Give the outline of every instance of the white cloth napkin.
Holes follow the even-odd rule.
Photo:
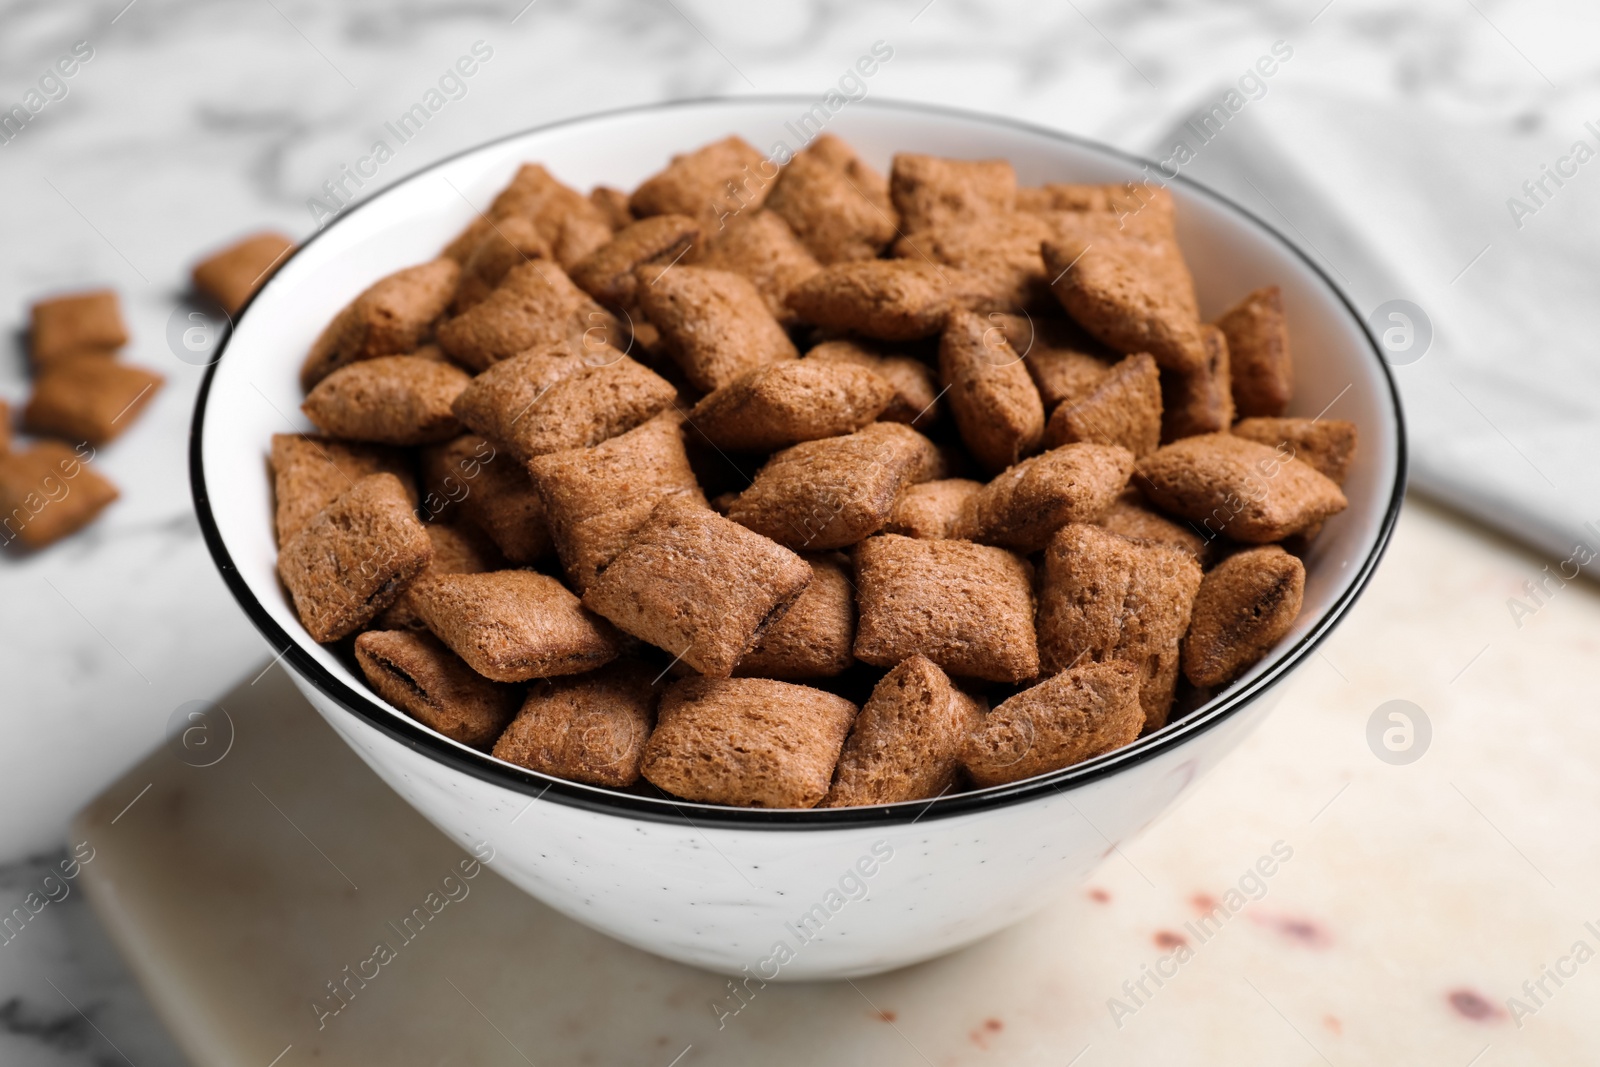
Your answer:
[[[1600,574],[1600,241],[1600,101],[1571,102],[1543,117],[1468,126],[1418,109],[1377,105],[1328,92],[1281,87],[1243,106],[1204,141],[1193,123],[1180,125],[1148,151],[1159,159],[1170,158],[1181,140],[1195,156],[1181,172],[1234,198],[1303,246],[1367,316],[1394,299],[1418,306],[1411,349],[1392,358],[1408,425],[1413,486],[1524,542],[1548,557],[1551,572],[1573,578],[1579,565]],[[1403,344],[1405,323],[1384,311],[1377,332]],[[1432,344],[1422,353],[1422,335],[1431,323]]]

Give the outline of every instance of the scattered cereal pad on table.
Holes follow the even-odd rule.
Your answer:
[[[828,265],[841,262],[874,259],[895,236],[896,228],[886,178],[860,160],[845,142],[825,132],[799,153],[783,169],[766,202],[767,209],[784,218],[798,238],[821,264]]]
[[[1302,606],[1305,572],[1301,561],[1274,544],[1235,553],[1206,574],[1195,600],[1192,620],[1183,648],[1183,672],[1193,685],[1205,687],[1223,686],[1237,678],[1264,656],[1291,628]]]
[[[1141,353],[1126,357],[1108,372],[1095,386],[1078,398],[1062,402],[1052,411],[1045,428],[1044,443],[1049,449],[1072,442],[1086,442],[1125,447],[1137,458],[1152,452],[1160,445],[1162,426],[1162,395],[1160,375],[1153,359],[1148,354]]]
[[[825,555],[803,556],[811,568],[812,578],[783,614],[764,628],[751,648],[739,661],[733,673],[738,676],[756,676],[790,680],[836,677],[854,663],[855,610],[852,581],[838,559]]]
[[[701,399],[689,414],[689,421],[717,447],[731,450],[772,451],[805,441],[850,434],[873,422],[894,396],[893,386],[876,372],[855,364],[809,360],[780,362],[749,371]]]
[[[419,580],[431,575],[475,573],[504,569],[505,563],[500,553],[487,536],[472,526],[428,523],[424,527],[434,550],[430,562],[418,576]],[[416,611],[412,587],[408,586],[395,601],[374,619],[374,628],[384,630],[422,630],[426,625]]]
[[[1310,465],[1338,485],[1344,482],[1356,449],[1357,433],[1355,424],[1344,420],[1254,417],[1242,419],[1231,427],[1232,434],[1269,446]]]
[[[364,626],[391,603],[432,558],[432,546],[398,477],[381,473],[362,478],[313,517],[280,548],[277,572],[289,591],[302,624],[318,643],[333,642]]]
[[[273,478],[276,535],[279,546],[284,544],[316,514],[366,476],[381,473],[396,475],[408,498],[415,498],[415,488],[407,455],[392,448],[338,441],[313,435],[274,434],[271,442],[270,465]]]
[[[452,739],[475,748],[486,749],[513,718],[519,693],[515,688],[488,680],[477,673],[434,636],[425,632],[372,630],[360,634],[354,644],[355,657],[365,677],[380,696],[420,722]]]
[[[855,656],[872,665],[890,667],[919,652],[951,674],[999,682],[1018,682],[1035,677],[1039,670],[1032,588],[1032,569],[1024,559],[1004,549],[952,540],[921,540],[888,534],[868,539],[855,549],[859,612]]]
[[[1231,355],[1232,371],[1231,392],[1239,417],[1280,416],[1285,413],[1293,391],[1293,369],[1281,292],[1277,286],[1269,286],[1252,292],[1215,322],[1225,335]]]
[[[921,261],[873,259],[840,263],[822,269],[789,293],[788,304],[802,320],[827,329],[847,331],[884,341],[906,341],[938,334],[952,306],[961,306],[968,296],[967,281],[960,271]]]
[[[979,788],[1014,782],[1067,767],[1125,746],[1137,738],[1146,718],[1139,701],[1137,671],[1125,662],[1082,665],[1062,672],[1000,704],[985,716],[982,726],[970,735],[962,751],[962,764]]]
[[[1043,438],[1045,416],[1042,401],[1025,366],[1000,329],[972,312],[958,311],[951,314],[939,344],[939,376],[947,390],[946,397],[962,439],[975,458],[991,471],[1003,470],[1038,448]]]
[[[617,637],[607,624],[583,608],[578,599],[555,578],[525,569],[474,574],[436,575],[417,581],[413,588],[415,607],[427,627],[479,674],[496,681],[512,682],[584,672],[606,664],[618,656]]]
[[[946,224],[976,221],[1016,210],[1017,177],[1011,163],[1002,159],[966,160],[911,153],[898,153],[893,157],[889,181],[891,199],[898,212],[903,232],[912,234]]]
[[[87,525],[120,494],[114,486],[88,466],[95,452],[53,441],[40,441],[28,450],[0,451],[0,545],[20,541],[26,548],[39,549]]]
[[[634,215],[645,217],[668,213],[687,215],[696,219],[705,235],[715,231],[726,219],[743,211],[758,209],[768,194],[779,168],[741,137],[731,136],[687,153],[675,155],[667,167],[639,184],[628,201]]]
[[[162,375],[144,368],[96,356],[81,355],[55,360],[35,377],[32,393],[23,412],[24,425],[30,432],[98,446],[110,442],[131,426],[165,381]]]
[[[497,222],[485,232],[465,257],[451,308],[453,314],[459,314],[482,302],[501,283],[512,268],[531,260],[551,260],[552,252],[546,240],[532,221],[522,216],[511,216]]]
[[[1234,420],[1234,410],[1230,384],[1231,378],[1229,349],[1223,332],[1213,326],[1203,324],[1199,327],[1206,360],[1200,367],[1185,370],[1169,371],[1162,375],[1161,442],[1166,443],[1185,437],[1226,431]]]
[[[939,391],[935,371],[921,360],[854,340],[836,340],[819,343],[804,354],[806,360],[860,366],[872,371],[888,382],[894,391],[887,406],[878,416],[880,421],[904,423],[921,429],[937,423],[940,414]]]
[[[874,424],[856,433],[798,444],[773,455],[757,473],[751,485],[731,503],[727,517],[790,548],[818,551],[852,545],[883,527],[903,486],[910,484],[929,457],[923,446],[932,444],[900,424]]]
[[[970,496],[953,530],[953,537],[996,545],[1026,553],[1043,549],[1056,531],[1068,523],[1091,523],[1102,517],[1123,490],[1134,467],[1133,454],[1117,445],[1070,444],[1030,458],[1004,472]]]
[[[662,502],[619,554],[587,586],[582,603],[626,632],[667,651],[705,676],[726,677],[767,628],[776,622],[812,580],[812,570],[800,556],[720,515],[699,501],[670,500]]]
[[[1180,297],[1142,268],[1138,260],[1116,245],[1075,240],[1045,241],[1043,252],[1053,291],[1066,311],[1091,334],[1111,348],[1122,353],[1148,352],[1163,370],[1186,371],[1205,367],[1208,357],[1198,322]]]
[[[417,349],[426,339],[453,299],[461,269],[452,259],[437,259],[390,274],[367,288],[333,318],[312,345],[300,372],[301,386],[308,391],[331,372],[354,362],[389,355],[404,355]]]
[[[433,519],[447,513],[453,503],[467,520],[484,532],[510,563],[533,563],[551,552],[553,542],[544,502],[527,470],[511,455],[480,436],[465,435],[424,451],[421,466],[426,490],[421,509]]]
[[[933,798],[948,792],[957,782],[963,745],[983,723],[983,705],[957,688],[940,668],[924,656],[914,655],[903,661],[882,678],[859,713],[840,756],[834,784],[820,807],[839,807],[884,804]]]
[[[215,299],[230,317],[235,315],[271,274],[295,250],[295,243],[285,235],[274,231],[265,231],[248,236],[209,256],[193,267],[192,278],[194,289]]]
[[[642,770],[644,778],[669,793],[691,801],[764,808],[811,808],[827,795],[835,765],[858,708],[852,702],[828,692],[776,680],[692,678],[671,685],[661,699],[657,725],[646,746]]]
[[[753,283],[744,276],[727,271],[680,265],[642,268],[637,295],[641,310],[660,332],[664,346],[694,387],[709,391],[721,387],[751,369],[774,362],[799,358],[797,350]]]
[[[496,364],[475,377],[455,399],[454,412],[466,426],[503,445],[520,461],[551,452],[594,446],[639,426],[671,405],[677,391],[665,379],[609,346],[578,355],[565,345],[529,351]]]
[[[566,344],[579,352],[608,345],[625,351],[628,345],[627,333],[617,319],[578,287],[553,262],[534,260],[510,268],[501,284],[481,302],[438,326],[438,344],[450,357],[477,372],[530,349]]]
[[[691,470],[683,442],[680,417],[669,411],[628,432],[592,448],[568,450],[536,457],[527,464],[547,511],[551,535],[572,586],[581,593],[622,550],[663,499],[680,495],[702,506],[706,500]]]
[[[637,268],[652,264],[668,265],[679,261],[700,234],[699,224],[686,214],[662,214],[632,222],[615,233],[609,241],[573,267],[572,281],[599,301],[614,307],[632,307],[636,301]]]
[[[515,717],[492,748],[496,758],[559,778],[603,786],[626,787],[638,782],[645,745],[650,734],[657,692],[653,683],[653,671],[636,662],[617,661],[588,674],[536,681]]]
[[[30,312],[30,351],[34,369],[39,370],[64,357],[89,354],[107,356],[128,342],[128,334],[122,319],[117,294],[109,288],[62,295],[33,303]]]
[[[408,356],[379,357],[346,366],[329,374],[313,387],[302,404],[302,410],[323,433],[341,439],[402,446],[439,443],[461,434],[461,426],[452,409],[452,404],[473,379],[453,364]]]
[[[822,267],[798,240],[782,217],[765,210],[745,213],[727,221],[724,228],[711,234],[696,261],[697,266],[728,271],[746,276],[761,294],[773,316],[786,327],[799,321],[786,302],[788,294]]]
[[[1225,432],[1181,439],[1138,461],[1140,491],[1159,508],[1195,522],[1206,535],[1224,535],[1235,541],[1257,544],[1275,541],[1315,526],[1348,506],[1338,486],[1307,463],[1283,457],[1276,449]]]
[[[953,529],[972,497],[985,488],[982,482],[956,478],[934,480],[907,486],[897,499],[883,528],[884,532],[924,539],[943,539],[953,536]]]
[[[1041,668],[1048,675],[1083,662],[1124,661],[1145,672],[1140,681],[1140,697],[1150,729],[1164,725],[1173,694],[1179,643],[1187,628],[1203,572],[1194,557],[1181,549],[1158,543],[1131,541],[1093,525],[1073,524],[1062,528],[1048,543],[1040,573],[1037,629]]]

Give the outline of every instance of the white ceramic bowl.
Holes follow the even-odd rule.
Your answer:
[[[654,953],[723,972],[781,979],[856,977],[949,952],[1025,917],[1086,875],[1105,855],[1168,809],[1266,714],[1288,674],[1306,660],[1358,596],[1382,553],[1401,499],[1405,469],[1403,431],[1393,383],[1359,316],[1316,266],[1267,225],[1228,201],[1181,179],[1173,184],[1182,242],[1207,316],[1264,283],[1281,285],[1294,342],[1296,414],[1327,413],[1359,424],[1360,450],[1346,486],[1350,509],[1329,522],[1309,556],[1303,612],[1293,630],[1265,660],[1200,711],[1117,752],[1035,780],[912,804],[821,811],[743,810],[649,798],[558,780],[500,762],[434,733],[380,700],[338,657],[308,639],[276,577],[270,486],[265,459],[271,433],[311,428],[299,414],[298,366],[314,337],[339,308],[379,276],[434,256],[526,161],[539,161],[580,190],[600,182],[628,189],[682,150],[737,132],[762,149],[798,149],[797,122],[816,101],[794,96],[686,102],[603,114],[519,134],[454,157],[406,179],[340,216],[296,253],[248,305],[199,394],[190,458],[196,505],[211,551],[229,586],[313,705],[376,772],[432,822],[528,893],[582,923]],[[988,116],[873,101],[848,104],[827,125],[884,170],[895,150],[1010,159],[1022,183],[1125,180],[1137,176],[1143,161],[1054,132]]]

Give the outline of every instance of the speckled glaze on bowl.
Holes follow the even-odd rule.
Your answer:
[[[731,809],[624,794],[556,779],[506,764],[441,737],[381,701],[339,658],[306,637],[278,580],[266,454],[271,433],[311,428],[299,415],[298,367],[313,338],[338,309],[372,281],[400,267],[432,258],[527,160],[539,161],[581,190],[600,182],[629,189],[680,151],[736,132],[765,151],[798,149],[799,121],[816,101],[795,97],[695,101],[606,113],[518,134],[441,162],[342,214],[295,254],[248,305],[201,389],[193,426],[191,472],[197,509],[211,551],[228,585],[313,705],[378,775],[437,826],[533,896],[580,922],[647,951],[722,972],[778,980],[854,977],[905,965],[967,945],[1030,914],[1083,878],[1102,858],[1168,809],[1269,711],[1284,681],[1330,632],[1361,591],[1384,550],[1404,490],[1404,437],[1396,391],[1360,317],[1322,272],[1275,231],[1239,207],[1181,178],[1171,186],[1203,313],[1213,316],[1255,286],[1281,285],[1295,345],[1295,414],[1328,413],[1360,425],[1360,451],[1345,487],[1351,507],[1327,524],[1310,555],[1303,615],[1269,658],[1198,712],[1115,753],[1034,780],[912,804],[820,811]],[[826,125],[884,170],[895,150],[1010,159],[1022,182],[1126,180],[1140,175],[1143,161],[1058,133],[993,117],[906,104],[866,101],[846,105]]]

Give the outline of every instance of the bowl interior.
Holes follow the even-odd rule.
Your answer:
[[[337,218],[287,262],[248,306],[207,380],[197,411],[193,471],[201,522],[225,576],[256,624],[294,668],[352,711],[461,768],[527,793],[543,790],[552,780],[497,761],[426,730],[376,697],[340,658],[307,638],[275,573],[272,496],[266,456],[273,433],[313,430],[300,410],[299,366],[314,338],[336,312],[370,283],[399,268],[433,258],[493,197],[523,161],[541,161],[559,178],[582,190],[601,183],[628,189],[664,165],[673,154],[736,132],[779,161],[803,145],[810,99],[794,98],[691,102],[607,114],[516,135],[442,162],[393,186]],[[1180,239],[1195,278],[1203,316],[1215,316],[1256,286],[1281,285],[1292,335],[1296,382],[1292,414],[1348,419],[1359,425],[1359,451],[1345,487],[1351,507],[1327,523],[1308,557],[1304,609],[1293,630],[1268,658],[1199,712],[1118,752],[1045,778],[1051,784],[1100,773],[1179,741],[1241,705],[1307,654],[1359,590],[1383,548],[1401,493],[1404,449],[1397,403],[1389,377],[1359,320],[1326,277],[1268,226],[1214,194],[1180,180],[1170,186],[1178,204]],[[1107,149],[1004,120],[909,105],[865,101],[847,105],[825,127],[852,143],[870,163],[886,171],[894,151],[1010,159],[1022,183],[1118,181],[1141,177],[1142,164]],[[559,782],[559,796],[604,807],[620,795],[601,789]],[[937,801],[927,817],[972,804],[973,793]],[[697,809],[729,818],[729,810],[660,802],[662,809]],[[634,812],[655,802],[631,796],[624,806]],[[1015,785],[985,792],[1014,795]]]

